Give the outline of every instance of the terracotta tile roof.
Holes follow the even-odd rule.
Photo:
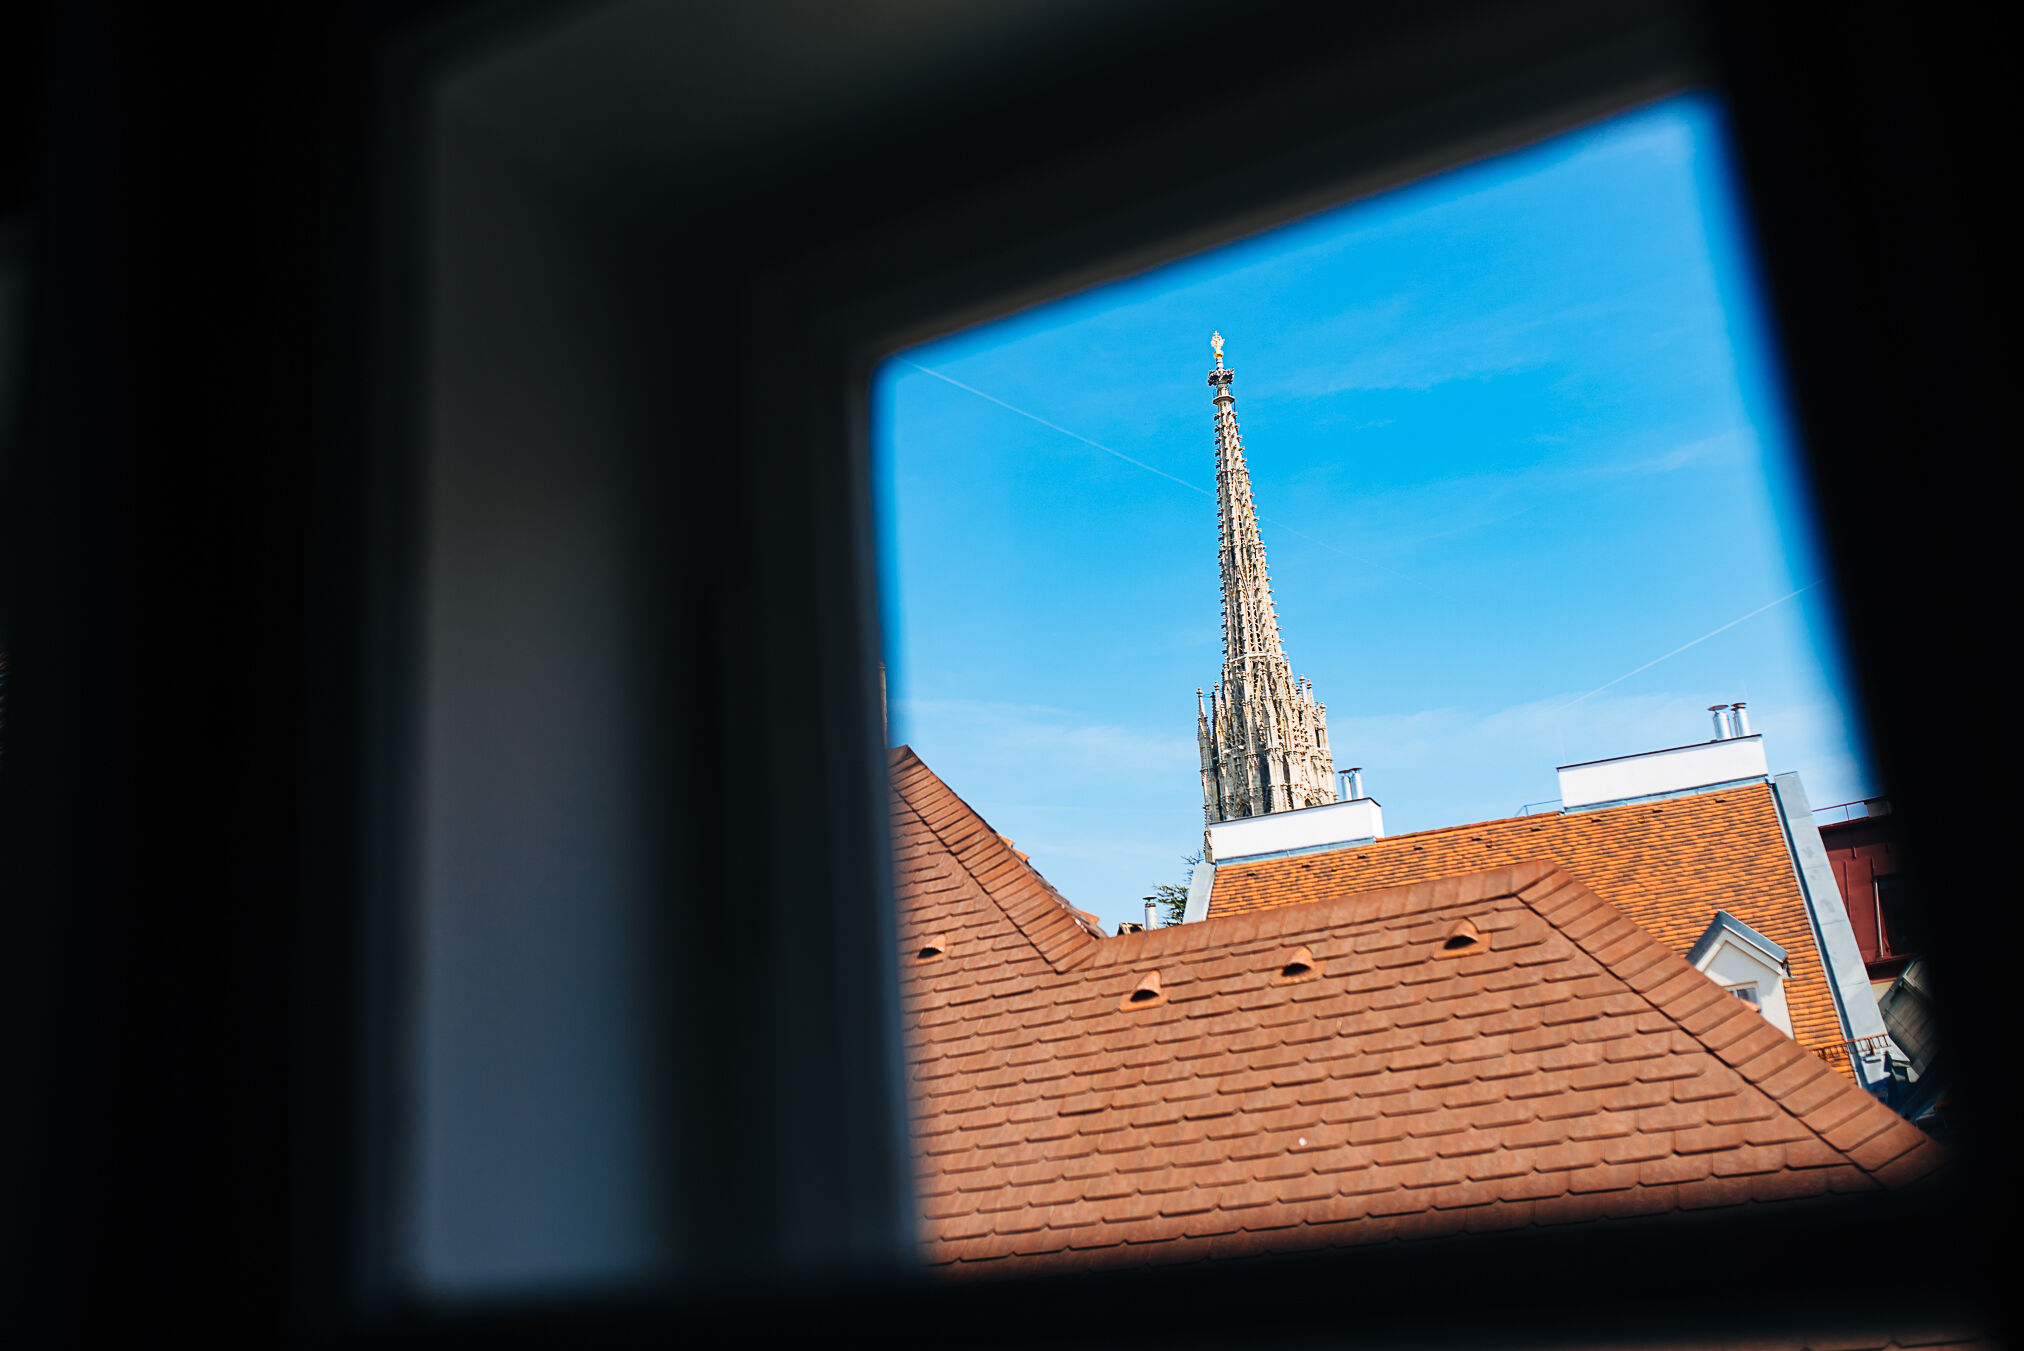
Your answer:
[[[923,1248],[930,1261],[960,1270],[1195,1259],[1740,1206],[1785,1205],[1835,1193],[1908,1184],[1933,1170],[1942,1155],[1924,1135],[1796,1045],[1558,867],[1539,861],[1115,938],[1100,936],[914,755],[894,752],[894,835]],[[1159,995],[1136,1006],[1129,997],[1156,971]],[[1475,944],[1445,948],[1464,920],[1475,927]],[[1303,946],[1313,974],[1285,970]],[[941,955],[918,959],[925,938],[941,939]]]
[[[1574,813],[1511,818],[1397,836],[1345,849],[1217,868],[1208,913],[1217,917],[1324,899],[1537,858],[1557,862],[1675,951],[1685,954],[1719,910],[1726,910],[1787,950],[1791,972],[1786,991],[1795,1038],[1852,1079],[1838,1016],[1769,785],[1754,785],[1659,801]]]

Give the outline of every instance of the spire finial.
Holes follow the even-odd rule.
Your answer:
[[[1217,367],[1223,366],[1223,356],[1224,340],[1220,332],[1213,332],[1210,342]]]

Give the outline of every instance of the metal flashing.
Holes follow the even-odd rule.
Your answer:
[[[1850,1059],[1863,1086],[1875,1093],[1888,1086],[1890,1081],[1881,1050],[1889,1034],[1872,992],[1861,952],[1843,904],[1839,888],[1797,772],[1774,775],[1771,784],[1788,848],[1847,1044],[1877,1047],[1871,1056],[1851,1053]]]
[[[1788,954],[1784,948],[1724,910],[1718,910],[1707,929],[1686,955],[1688,963],[1698,969],[1704,960],[1727,935],[1757,949],[1772,965],[1782,968],[1789,974]]]
[[[1198,922],[1207,918],[1217,865],[1205,854],[1203,860],[1195,865],[1182,921],[1185,924]]]

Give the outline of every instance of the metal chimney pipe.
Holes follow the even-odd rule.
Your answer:
[[[1144,928],[1149,931],[1156,927],[1156,919],[1155,915],[1156,903],[1150,896],[1144,900]]]
[[[1753,735],[1750,725],[1745,702],[1739,701],[1732,705],[1731,719],[1734,736],[1747,737]]]
[[[1730,705],[1724,704],[1709,706],[1713,724],[1714,740],[1728,739],[1732,735],[1724,712]]]
[[[1349,788],[1349,796],[1351,800],[1360,799],[1365,796],[1363,787],[1361,767],[1354,767],[1347,771],[1347,780]]]

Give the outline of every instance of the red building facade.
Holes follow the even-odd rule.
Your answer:
[[[1870,977],[1879,995],[1925,947],[1920,902],[1903,867],[1896,823],[1888,799],[1879,798],[1847,806],[1867,814],[1821,822],[1820,833]]]

